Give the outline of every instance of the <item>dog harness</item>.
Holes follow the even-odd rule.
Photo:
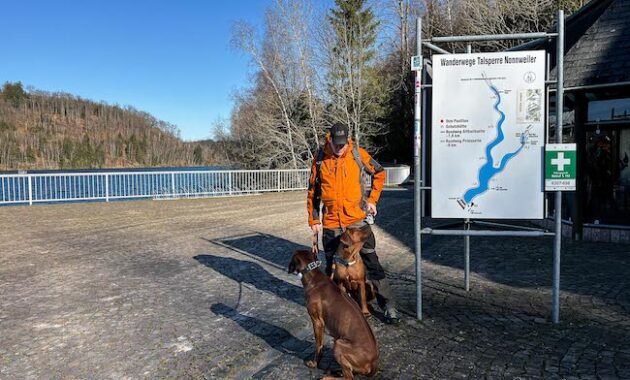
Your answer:
[[[334,261],[343,265],[347,267],[348,267],[356,263],[356,260],[350,262],[336,256],[334,256]]]

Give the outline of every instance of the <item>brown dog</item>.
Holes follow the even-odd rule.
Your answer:
[[[344,379],[353,379],[353,372],[362,375],[372,376],[377,372],[379,354],[376,340],[368,323],[361,313],[356,303],[340,290],[326,275],[319,270],[319,262],[316,254],[309,251],[295,251],[288,268],[288,272],[298,274],[301,278],[303,284],[307,309],[312,322],[315,339],[315,351],[314,358],[306,363],[310,368],[316,368],[322,358],[325,329],[334,340],[333,354],[342,369]],[[333,377],[327,377],[323,379],[338,379]]]
[[[374,298],[371,285],[366,283],[366,269],[360,255],[360,251],[369,236],[369,232],[368,228],[358,228],[352,229],[348,228],[341,236],[339,246],[335,254],[331,279],[344,291],[349,292],[359,305],[364,316],[369,316],[368,301]]]

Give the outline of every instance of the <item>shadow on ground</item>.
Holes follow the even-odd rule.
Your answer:
[[[254,317],[248,316],[240,313],[235,309],[222,303],[212,304],[210,308],[212,312],[234,321],[246,331],[262,339],[273,349],[283,354],[290,355],[302,360],[304,362],[309,359],[312,359],[314,352],[314,345],[313,341],[303,340],[294,336],[287,330]],[[340,367],[334,359],[331,347],[325,346],[323,351],[323,355],[319,364],[318,369],[333,373],[339,372]],[[268,368],[263,368],[255,374],[257,378],[263,377]]]
[[[471,273],[475,273],[497,283],[523,288],[540,287],[551,287],[552,276],[553,238],[495,237],[471,237],[470,266]],[[592,242],[576,242],[564,238],[562,243],[561,276],[561,289],[584,295],[591,295],[615,300],[630,310],[630,276],[627,268],[630,264],[630,246],[623,244]],[[413,253],[415,246],[415,240],[413,217],[413,189],[398,191],[386,191],[382,193],[376,225],[401,242]],[[464,269],[464,238],[447,236],[424,236],[422,246],[422,258],[433,263],[462,270]],[[460,225],[445,227],[452,229],[464,229],[461,221],[423,218],[423,227],[434,227],[459,221]],[[527,226],[532,227],[531,223],[520,221],[513,221]],[[485,226],[477,226],[476,229],[498,229]]]
[[[251,234],[235,236],[219,239],[211,240],[203,239],[209,242],[231,250],[272,265],[285,271],[295,250],[311,249],[309,247],[275,236],[262,233],[254,233]]]
[[[194,257],[198,262],[214,270],[219,273],[240,283],[246,283],[251,285],[258,289],[272,293],[280,297],[303,306],[304,304],[304,296],[303,289],[280,279],[271,274],[259,264],[254,262],[219,256],[208,254],[202,254]]]
[[[253,317],[245,315],[230,307],[222,303],[212,304],[210,308],[212,312],[234,321],[246,331],[264,340],[269,346],[282,353],[292,355],[304,360],[312,355],[313,347],[313,343],[303,340],[297,338],[285,329],[274,325]]]
[[[582,373],[589,374],[601,367],[620,378],[630,374],[625,363],[629,357],[627,318],[624,314],[610,312],[604,308],[599,308],[597,321],[584,313],[563,314],[563,323],[554,326],[540,316],[547,313],[546,304],[542,315],[531,302],[535,300],[521,298],[521,293],[502,287],[485,287],[486,294],[473,298],[453,286],[452,279],[425,279],[425,321],[417,322],[408,319],[397,328],[377,324],[376,329],[384,363],[414,363],[435,370],[435,378],[447,378],[455,371],[467,374],[471,378],[483,377],[497,368],[497,377],[512,378],[525,375],[548,376]],[[225,239],[212,244],[219,244],[243,255],[243,260],[207,254],[194,256],[198,262],[238,282],[246,283],[303,306],[303,289],[277,278],[257,262],[270,263],[284,271],[292,250],[304,247],[275,236],[255,234]],[[550,275],[545,266],[551,267],[550,250],[551,242],[543,239],[533,245],[532,239],[478,239],[472,269],[498,283],[527,287],[533,287]],[[276,351],[304,360],[312,354],[312,342],[295,337],[285,328],[274,325],[218,302],[210,307],[213,312],[237,323],[244,330],[260,338]],[[433,237],[425,246],[425,259],[449,267],[462,268],[463,238]],[[391,272],[390,277],[403,310],[415,310],[415,287],[412,277]],[[378,376],[384,378],[397,378],[399,365],[394,365],[391,370],[385,365]],[[260,378],[274,374],[274,363],[256,373]],[[396,238],[402,228],[385,224],[384,229]],[[579,271],[567,268],[564,274],[577,283]],[[444,364],[444,353],[458,357],[450,367]],[[592,253],[611,261],[620,253]],[[599,352],[622,352],[613,358],[605,359]],[[565,262],[573,263],[588,252],[579,251],[577,258],[567,257]],[[613,284],[607,280],[610,286],[604,289],[622,289],[625,283]],[[323,362],[319,369],[333,368],[336,364]],[[586,294],[596,294],[601,287],[583,290]],[[334,362],[328,343],[325,357]],[[621,269],[610,268],[609,272],[620,273]],[[593,266],[594,258],[586,261]],[[601,320],[608,320],[607,324],[601,324]],[[587,249],[588,245],[578,247]]]

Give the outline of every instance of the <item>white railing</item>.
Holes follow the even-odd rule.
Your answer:
[[[180,198],[246,194],[277,191],[303,190],[307,188],[310,169],[299,169],[297,170],[229,170],[207,171],[169,171],[115,172],[56,173],[0,175],[0,204],[31,204],[41,202],[87,201],[145,198]]]
[[[121,199],[148,198],[158,199],[237,195],[265,192],[303,190],[307,189],[310,169],[288,170],[227,170],[205,171],[163,171],[107,172],[19,174],[0,175],[0,205],[51,202],[82,201],[107,201]],[[386,185],[399,184],[405,175],[403,167],[386,168]]]

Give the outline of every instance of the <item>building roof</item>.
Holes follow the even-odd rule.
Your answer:
[[[616,0],[604,2],[610,4],[565,54],[565,87],[600,84],[608,84],[626,81],[630,81],[630,0]],[[580,26],[575,24],[574,28]]]
[[[630,81],[630,0],[593,0],[565,20],[564,87],[570,87],[611,84]],[[551,79],[555,79],[556,75],[555,63],[556,47],[555,40],[540,39],[534,42],[522,45],[513,50],[544,48],[551,53]],[[557,25],[552,31],[557,31]]]

